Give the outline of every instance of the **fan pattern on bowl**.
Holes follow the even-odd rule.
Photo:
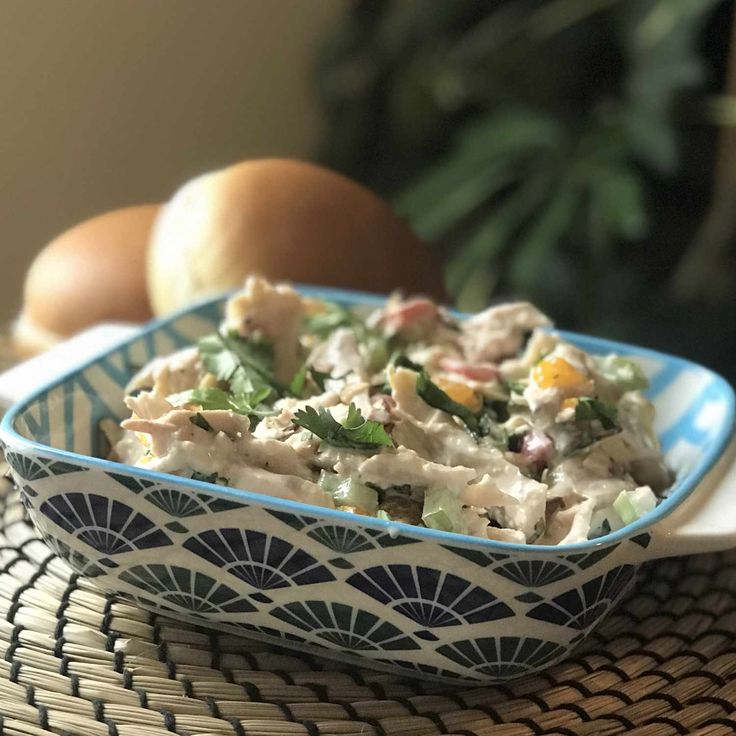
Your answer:
[[[312,556],[282,539],[270,536],[258,531],[228,528],[208,531],[185,542],[183,547],[259,590],[267,590],[295,585],[306,585],[335,580],[334,576]]]
[[[492,621],[513,616],[513,611],[491,593],[453,574],[421,566],[400,564],[370,568],[347,579],[348,584],[421,625],[428,628],[449,626]]]
[[[106,555],[114,555],[139,549],[145,549],[170,545],[171,541],[150,519],[124,503],[101,495],[73,492],[55,496],[41,505],[40,511],[58,526],[70,533],[100,553]]]
[[[384,621],[378,616],[342,603],[329,603],[321,601],[305,601],[292,603],[273,609],[270,615],[304,631],[311,632],[341,649],[383,651],[418,649],[419,645],[411,638],[402,634],[401,629]]]
[[[501,680],[538,669],[562,656],[573,640],[603,617],[633,581],[636,567],[621,563],[611,573],[595,574],[597,566],[611,555],[619,556],[636,543],[624,543],[583,555],[535,557],[533,549],[523,558],[501,554],[477,556],[466,546],[437,546],[415,537],[390,535],[381,529],[348,527],[335,521],[268,509],[224,498],[220,487],[177,488],[175,479],[165,487],[118,473],[107,473],[104,495],[87,489],[84,482],[91,477],[83,466],[55,477],[44,458],[19,466],[30,482],[13,465],[13,473],[37,494],[27,499],[49,543],[71,566],[109,590],[119,590],[145,607],[211,624],[226,625],[281,644],[296,643],[320,653],[338,652],[345,657],[362,657],[417,673],[448,679]],[[183,519],[192,527],[174,538],[162,530]],[[62,477],[66,488],[79,487],[83,490],[57,491]],[[335,559],[352,560],[349,568],[334,564]]]
[[[512,554],[458,538],[432,539],[417,530],[390,528],[382,524],[252,496],[213,485],[169,477],[143,476],[123,466],[97,464],[77,457],[101,452],[104,444],[97,422],[123,414],[122,388],[134,372],[151,358],[187,345],[212,330],[221,317],[222,302],[211,302],[156,326],[37,396],[15,415],[13,429],[37,445],[8,442],[6,456],[28,511],[45,539],[77,572],[94,578],[95,584],[155,610],[323,654],[332,653],[349,662],[364,664],[368,661],[410,674],[481,681],[502,680],[538,670],[559,659],[609,611],[631,586],[650,537],[645,531],[618,543],[605,543],[580,553],[555,554],[535,548]],[[659,430],[669,457],[680,472],[686,472],[728,427],[718,402],[727,403],[716,379],[706,370],[649,356],[644,367],[653,379],[652,396],[675,395],[677,411],[661,412]],[[44,452],[44,443],[66,453]],[[572,339],[587,349],[585,337]]]
[[[232,589],[207,575],[184,567],[159,564],[137,566],[122,572],[120,578],[131,585],[161,599],[164,603],[186,611],[202,614],[235,613],[245,613],[254,611],[255,607]]]

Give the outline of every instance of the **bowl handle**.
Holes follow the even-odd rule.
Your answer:
[[[668,516],[651,528],[652,539],[646,551],[648,557],[657,558],[725,550],[736,546],[736,436],[734,436],[719,460],[691,495]]]
[[[40,354],[24,362],[17,365],[0,375],[0,414],[12,405],[40,387],[51,382],[60,375],[106,351],[116,344],[133,335],[140,326],[127,323],[103,323],[86,330]]]

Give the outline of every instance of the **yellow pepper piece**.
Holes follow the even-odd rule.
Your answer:
[[[552,359],[543,360],[533,368],[531,376],[535,383],[542,389],[551,388],[570,389],[584,384],[587,380],[585,375],[575,368],[567,361],[562,358],[557,357]]]
[[[572,397],[564,400],[561,404],[561,409],[575,409],[579,402],[579,398]]]
[[[454,401],[466,407],[475,413],[479,412],[484,404],[481,395],[463,383],[454,381],[443,377],[438,377],[432,379],[436,385],[450,397]]]

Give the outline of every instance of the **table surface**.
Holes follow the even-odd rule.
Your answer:
[[[79,577],[35,535],[16,490],[8,480],[0,480],[0,735],[37,736],[62,733],[98,736],[164,736],[171,733],[204,736],[273,736],[277,734],[315,736],[422,736],[434,734],[525,736],[533,734],[667,736],[684,733],[712,736],[736,733],[736,553],[675,559],[648,565],[636,590],[574,656],[542,673],[502,685],[448,687],[363,669],[359,670],[158,616],[98,591],[92,581]]]

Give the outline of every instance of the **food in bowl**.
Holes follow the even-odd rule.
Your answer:
[[[113,457],[123,463],[362,515],[504,542],[551,545],[576,543],[620,529],[655,508],[672,481],[653,428],[654,408],[641,392],[648,384],[640,367],[627,357],[590,355],[551,332],[549,319],[529,303],[505,303],[463,320],[426,298],[391,296],[384,305],[366,313],[302,295],[290,287],[250,277],[243,290],[228,300],[221,329],[188,348],[148,363],[129,384],[125,402],[132,415],[121,423],[123,433],[114,444]]]

